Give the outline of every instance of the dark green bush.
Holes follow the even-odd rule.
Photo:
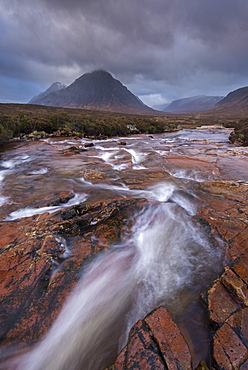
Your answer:
[[[35,131],[39,132],[43,131],[47,134],[73,135],[78,133],[86,137],[121,136],[129,134],[146,133],[160,133],[175,128],[175,125],[167,122],[165,118],[121,115],[111,113],[107,116],[101,113],[93,112],[86,115],[84,111],[83,116],[63,113],[47,114],[37,114],[37,112],[15,112],[8,114],[3,114],[0,116],[1,132],[1,142],[5,142],[13,137],[20,137],[28,135]]]
[[[229,139],[232,143],[240,144],[244,146],[248,146],[248,118],[238,121],[240,122],[236,124],[236,125],[233,132],[230,134]]]
[[[0,123],[0,144],[3,144],[7,142],[11,139],[13,135],[12,131],[8,130],[6,130]]]

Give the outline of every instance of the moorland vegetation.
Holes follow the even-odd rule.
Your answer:
[[[211,116],[202,114],[200,118],[198,114],[171,115],[157,116],[126,114],[113,112],[70,108],[49,107],[45,106],[25,104],[0,104],[0,145],[16,139],[37,139],[52,136],[78,136],[90,138],[104,138],[114,136],[123,136],[133,134],[153,134],[173,131],[182,128],[194,128],[203,125],[221,125],[235,129],[230,136],[231,142],[240,145],[248,145],[248,118],[234,120],[232,116],[231,119],[222,115]]]

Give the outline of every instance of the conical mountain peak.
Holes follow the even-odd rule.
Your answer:
[[[96,110],[104,110],[127,113],[146,114],[154,114],[157,112],[146,106],[118,80],[114,78],[110,73],[104,70],[96,70],[92,72],[84,74],[78,78],[70,85],[65,89],[51,93],[43,98],[33,100],[31,103],[52,106],[63,107],[80,108]]]

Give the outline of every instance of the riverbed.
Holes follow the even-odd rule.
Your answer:
[[[75,284],[83,270],[83,275],[46,338],[24,359],[20,369],[38,370],[51,369],[68,369],[68,363],[76,362],[70,369],[80,369],[83,363],[85,369],[100,369],[111,364],[117,354],[126,343],[131,326],[160,305],[165,305],[190,342],[195,365],[203,358],[208,362],[209,344],[206,316],[199,302],[199,294],[217,277],[224,265],[223,245],[221,240],[214,240],[196,220],[198,209],[204,205],[201,196],[201,184],[223,181],[248,182],[248,150],[244,147],[235,147],[229,143],[230,129],[211,128],[206,129],[186,129],[170,133],[151,135],[134,135],[127,137],[116,137],[103,140],[92,140],[84,138],[50,138],[37,141],[11,143],[2,148],[0,155],[0,214],[2,234],[6,225],[18,226],[38,221],[42,217],[59,217],[62,213],[64,221],[71,217],[70,212],[78,206],[95,209],[101,204],[107,205],[119,202],[114,211],[104,208],[105,215],[109,212],[107,219],[102,212],[85,221],[86,227],[81,227],[71,234],[61,234],[58,228],[52,233],[63,251],[60,256],[61,262],[53,260],[52,271],[49,279],[55,279],[61,274],[66,278],[69,261],[77,255],[81,239],[87,237],[91,248],[97,245],[95,251],[84,258],[80,255],[78,270],[80,275],[74,275]],[[115,232],[99,242],[109,229],[106,219],[114,222],[117,212],[121,213],[119,225],[110,225]],[[19,330],[17,338],[12,334],[12,344],[26,340]],[[20,313],[18,319],[10,321],[13,328],[17,328],[21,319]],[[104,345],[113,335],[114,339],[108,348]],[[41,337],[29,341],[29,346]],[[123,215],[120,204],[125,204]],[[96,335],[100,338],[96,345]],[[94,261],[89,265],[87,261]]]

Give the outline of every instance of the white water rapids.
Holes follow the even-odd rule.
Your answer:
[[[189,200],[187,192],[179,196],[175,188],[170,188],[167,183],[166,186],[155,187],[154,192],[161,201],[154,202],[138,214],[131,235],[109,252],[96,258],[81,279],[74,291],[68,299],[58,318],[44,339],[27,355],[23,357],[19,370],[62,370],[101,369],[110,364],[111,352],[115,353],[125,345],[130,328],[137,320],[141,319],[153,309],[163,304],[175,311],[176,306],[180,307],[180,297],[194,286],[198,289],[208,282],[216,270],[216,264],[220,264],[220,252],[214,251],[213,247],[203,232],[192,220],[192,211],[194,207]]]
[[[192,190],[194,183],[218,179],[227,163],[227,180],[234,174],[228,170],[234,161],[241,173],[235,174],[237,180],[243,179],[245,167],[242,160],[227,156],[227,134],[217,130],[210,138],[210,133],[182,130],[182,132],[168,134],[125,138],[126,144],[120,145],[120,138],[93,142],[93,146],[77,154],[65,152],[72,145],[77,145],[79,149],[88,141],[49,139],[35,143],[21,144],[2,154],[0,165],[0,211],[3,211],[1,221],[17,223],[21,218],[60,211],[80,203],[109,202],[116,199],[135,198],[145,199],[144,208],[136,212],[132,228],[118,245],[112,246],[109,252],[102,253],[93,260],[84,271],[75,289],[68,298],[57,319],[44,338],[27,353],[16,360],[15,369],[23,370],[100,370],[114,362],[118,353],[126,343],[130,329],[138,320],[160,305],[165,305],[173,316],[182,315],[189,305],[212,280],[219,271],[222,262],[221,249],[211,242],[202,228],[195,220],[199,200]],[[55,193],[57,198],[64,191],[73,195],[68,202],[50,205]],[[194,160],[199,160],[199,167],[184,165],[183,160],[194,155]],[[70,257],[73,253],[69,243],[65,255]],[[89,227],[97,227],[95,220]],[[201,168],[201,163],[205,163],[205,167]]]

